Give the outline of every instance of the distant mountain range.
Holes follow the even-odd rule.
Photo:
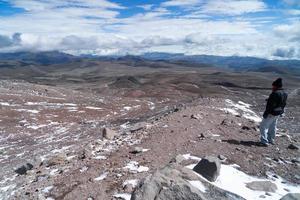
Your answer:
[[[68,54],[56,51],[50,51],[48,52],[26,52],[6,53],[0,53],[0,62],[3,61],[17,61],[22,62],[25,64],[36,64],[45,65],[60,64],[72,62],[76,60],[80,60],[80,57],[78,57]]]
[[[124,61],[135,66],[137,63],[139,65],[146,61],[160,61],[172,63],[180,63],[195,67],[207,67],[211,66],[232,69],[238,71],[248,71],[271,72],[282,74],[290,73],[300,75],[300,60],[273,60],[251,57],[228,56],[228,57],[223,56],[201,55],[188,55],[180,54],[158,53],[148,53],[138,56],[126,55],[128,56],[96,56],[86,55],[76,56],[56,51],[49,52],[41,52],[35,53],[29,52],[7,53],[0,53],[0,67],[6,66],[8,62],[13,65],[17,62],[21,62],[20,66],[33,65],[48,65],[69,63],[87,59],[92,60]]]

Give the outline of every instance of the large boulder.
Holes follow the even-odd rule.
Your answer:
[[[257,191],[272,192],[276,192],[277,188],[276,184],[273,183],[269,181],[252,181],[254,182],[247,183],[246,186],[247,187],[252,190]]]
[[[117,137],[117,134],[114,130],[107,128],[103,128],[102,130],[102,134],[103,138],[105,138],[109,140],[115,139],[114,138],[116,135]]]
[[[300,193],[289,193],[287,194],[280,199],[281,200],[300,200]]]
[[[244,198],[216,187],[205,180],[192,170],[184,167],[176,163],[170,163],[165,167],[157,171],[140,182],[140,184],[136,188],[132,195],[131,200],[244,200]]]
[[[215,157],[209,156],[208,156],[204,158],[192,169],[196,172],[204,177],[209,181],[213,182],[216,181],[216,180],[220,174],[221,163],[219,159]]]

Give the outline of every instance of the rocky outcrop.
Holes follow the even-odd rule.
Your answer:
[[[137,188],[133,194],[131,200],[155,200],[172,199],[201,200],[205,200],[205,198],[199,190],[191,185],[188,181],[183,178],[183,174],[177,169],[173,167],[176,165],[169,165],[164,168],[155,172],[152,176],[147,177]]]
[[[244,200],[243,198],[229,192],[223,190],[214,186],[208,182],[201,178],[201,177],[191,170],[175,163],[170,163],[165,167],[161,169],[156,171],[153,175],[149,176],[142,181],[140,183],[135,190],[132,195],[131,200],[182,200],[180,199],[189,200],[227,200]],[[205,192],[195,186],[191,183],[196,183],[205,187]]]
[[[193,170],[201,175],[207,179],[207,180],[212,182],[216,181],[216,180],[220,173],[221,164],[219,159],[215,157],[209,156],[204,158],[193,168]]]

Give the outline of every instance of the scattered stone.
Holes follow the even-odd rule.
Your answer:
[[[295,150],[299,150],[299,146],[295,144],[290,144],[288,147],[288,149]]]
[[[124,192],[131,194],[134,190],[135,189],[133,185],[131,184],[126,184],[123,188]]]
[[[176,158],[171,159],[170,163],[175,163],[179,164],[183,162],[185,159],[183,155],[180,154],[175,157]]]
[[[191,119],[196,119],[197,120],[202,119],[201,115],[197,114],[192,114],[191,117]]]
[[[300,198],[300,193],[289,193],[287,194],[280,199],[281,200],[299,200]]]
[[[16,173],[20,175],[23,175],[27,173],[27,171],[31,170],[32,168],[33,170],[33,165],[29,163],[25,163],[27,164],[23,165],[15,170]]]
[[[199,136],[198,134],[198,138],[201,140],[205,139],[205,136],[202,132]]]
[[[204,177],[208,180],[212,182],[216,181],[220,173],[221,164],[219,159],[215,157],[209,156],[204,158],[192,169],[196,172]]]
[[[142,153],[143,152],[143,148],[139,147],[135,147],[134,150],[130,151],[130,153],[135,154]]]
[[[276,184],[273,183],[269,181],[252,181],[254,182],[247,183],[246,186],[247,187],[252,190],[257,191],[272,192],[276,192],[277,188]]]
[[[150,125],[149,124],[145,122],[139,122],[141,123],[137,123],[131,127],[129,131],[132,133],[136,132],[137,131],[141,130],[145,128],[148,128],[146,127]]]
[[[102,130],[102,134],[103,138],[105,138],[109,140],[115,139],[114,138],[116,135],[117,137],[117,134],[114,130],[107,128],[103,128]]]
[[[179,108],[174,108],[173,112],[178,112],[179,110]]]
[[[260,195],[259,198],[266,198],[266,196],[264,195]]]
[[[224,119],[221,123],[221,125],[226,126],[228,126],[233,123],[233,121],[228,119]]]
[[[78,158],[78,159],[83,160],[86,158],[86,154],[85,151],[83,151],[79,153]]]
[[[293,163],[300,163],[300,157],[296,158],[295,158],[290,161]]]
[[[52,157],[44,162],[44,164],[47,166],[45,167],[49,167],[57,165],[62,165],[66,163],[67,159],[64,155],[59,155]]]
[[[247,126],[244,126],[243,125],[242,130],[251,130],[251,128]]]
[[[270,196],[271,196],[273,195],[268,192],[266,192],[265,195]]]

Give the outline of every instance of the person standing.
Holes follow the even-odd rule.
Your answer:
[[[284,91],[283,87],[282,80],[283,79],[279,78],[273,82],[272,85],[272,92],[267,100],[267,103],[265,111],[263,115],[263,119],[260,125],[260,131],[261,135],[260,142],[262,146],[268,146],[268,144],[270,144],[274,145],[275,143],[275,138],[277,126],[277,122],[280,116],[284,113],[284,109],[286,105],[288,94]]]

